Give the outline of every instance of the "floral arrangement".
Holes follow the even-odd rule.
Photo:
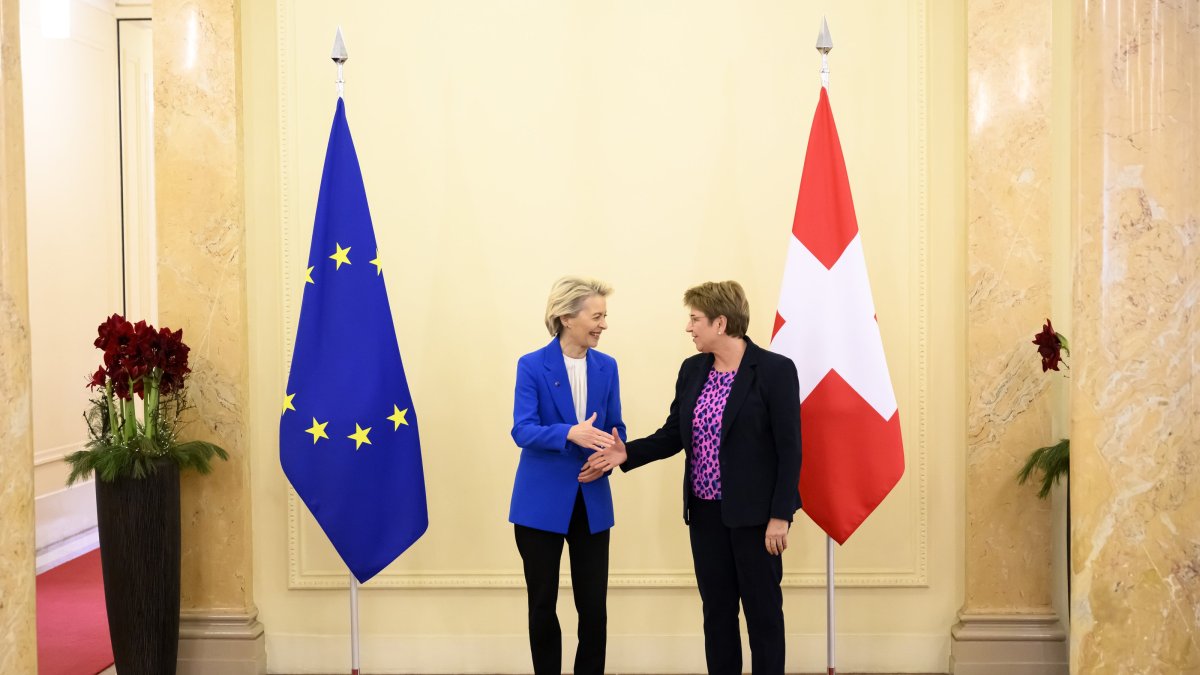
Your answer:
[[[1032,453],[1018,474],[1018,482],[1023,485],[1030,479],[1034,471],[1041,473],[1041,486],[1037,497],[1044,499],[1048,496],[1052,488],[1061,478],[1069,473],[1069,439],[1062,439],[1054,445],[1040,448]],[[1035,335],[1032,343],[1037,345],[1043,372],[1050,370],[1059,371],[1059,365],[1070,368],[1063,359],[1063,354],[1070,355],[1069,344],[1066,337],[1054,330],[1048,318],[1042,331]]]
[[[189,347],[182,341],[182,330],[158,329],[144,321],[131,323],[119,314],[113,314],[98,327],[95,346],[103,352],[103,363],[90,378],[87,387],[102,391],[92,402],[84,416],[90,434],[84,449],[65,457],[71,469],[67,485],[95,474],[101,481],[112,481],[122,477],[142,478],[155,470],[155,461],[166,457],[182,469],[193,468],[202,473],[210,473],[212,456],[228,459],[226,451],[216,445],[201,441],[180,442],[177,435],[187,406],[184,386],[190,370],[188,363]],[[141,400],[141,416],[139,420],[136,397]]]

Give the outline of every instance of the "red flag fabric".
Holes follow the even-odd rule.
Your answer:
[[[883,350],[845,164],[826,89],[822,88],[812,126],[801,180],[771,349],[794,360],[800,380],[802,449],[803,457],[799,488],[804,511],[832,538],[842,545],[883,500],[904,473],[904,459],[897,405]]]

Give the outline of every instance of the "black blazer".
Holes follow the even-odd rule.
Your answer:
[[[800,410],[797,370],[789,358],[760,348],[744,337],[746,349],[733,383],[723,416],[719,457],[722,492],[722,520],[727,527],[744,527],[765,524],[771,517],[791,521],[800,504],[798,485],[801,461]],[[680,368],[674,397],[665,424],[650,436],[627,443],[628,458],[621,468],[626,472],[653,461],[673,456],[682,449],[687,455],[683,480],[683,512],[685,523],[689,520],[688,501],[691,491],[692,427],[695,405],[714,363],[714,355],[701,353],[686,359]]]

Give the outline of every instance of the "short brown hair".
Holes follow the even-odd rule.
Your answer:
[[[613,291],[608,284],[594,279],[568,276],[561,278],[554,283],[547,301],[545,316],[545,325],[551,336],[559,336],[563,327],[561,319],[578,314],[587,298],[595,295],[605,297]]]
[[[725,331],[729,336],[739,338],[745,336],[749,323],[749,305],[743,288],[737,281],[707,282],[688,289],[684,294],[683,301],[686,306],[702,312],[710,322],[720,316],[725,316],[727,320]]]

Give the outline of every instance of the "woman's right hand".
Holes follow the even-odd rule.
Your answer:
[[[570,428],[567,435],[567,440],[586,449],[603,450],[613,445],[613,436],[598,429],[593,426],[598,414],[594,412],[588,419]]]
[[[625,444],[621,439],[616,428],[613,431],[614,444],[610,449],[598,451],[589,456],[587,466],[593,469],[608,472],[623,464],[627,461],[628,456]]]

